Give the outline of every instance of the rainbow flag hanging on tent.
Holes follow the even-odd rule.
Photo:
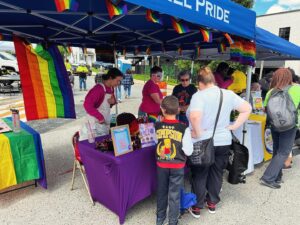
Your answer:
[[[200,56],[200,49],[201,51],[200,46],[196,46],[195,53],[196,58],[199,58]]]
[[[56,9],[58,12],[62,12],[68,10],[73,11],[77,11],[79,6],[78,2],[75,0],[55,0]]]
[[[218,53],[224,53],[226,50],[226,44],[224,42],[220,42],[222,43],[219,43],[218,48]]]
[[[147,55],[151,55],[151,48],[149,47],[147,47],[146,52]]]
[[[156,23],[163,25],[163,23],[162,19],[159,14],[159,13],[152,11],[154,10],[147,9],[146,14],[146,19],[151,22]]]
[[[127,9],[127,5],[123,3],[120,3],[116,5],[111,2],[111,0],[106,0],[106,5],[109,15],[111,19],[115,16],[122,15],[126,15],[128,11]]]
[[[73,94],[63,59],[59,51],[57,46],[53,45],[46,50],[39,44],[34,50],[31,45],[26,44],[21,38],[14,36],[13,38],[18,62],[23,94],[25,109],[27,120],[33,120],[49,118],[76,118]]]
[[[234,41],[228,33],[224,33],[224,35],[230,45],[231,45],[235,42]]]
[[[256,52],[256,47],[255,43],[250,41],[244,40],[240,39],[242,40],[235,41],[230,47],[230,57],[232,61],[235,61],[245,65],[255,66]]]
[[[190,32],[190,30],[187,24],[182,21],[177,21],[175,18],[171,17],[172,25],[174,29],[175,29],[177,33],[181,34]]]
[[[213,39],[212,38],[212,32],[202,28],[200,28],[200,31],[203,37],[203,42],[206,42],[211,43]]]

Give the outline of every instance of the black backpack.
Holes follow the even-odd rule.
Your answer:
[[[271,125],[274,130],[278,132],[281,132],[289,130],[295,127],[296,127],[297,121],[297,110],[288,92],[288,91],[291,86],[289,86],[283,89],[284,90],[276,89],[272,90],[267,105],[267,115],[268,121]]]

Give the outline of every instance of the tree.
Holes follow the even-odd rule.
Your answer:
[[[232,0],[232,1],[241,5],[247,8],[252,8],[254,3],[254,0]]]

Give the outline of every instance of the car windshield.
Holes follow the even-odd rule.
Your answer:
[[[16,61],[17,60],[16,57],[8,53],[4,52],[0,52],[1,58],[5,59],[6,60],[12,60]]]

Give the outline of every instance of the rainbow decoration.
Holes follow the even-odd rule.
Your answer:
[[[176,21],[176,19],[172,17],[171,16],[172,25],[174,29],[175,29],[177,33],[181,34],[190,32],[190,30],[188,26],[182,21]]]
[[[200,49],[201,51],[200,46],[197,46],[195,52],[196,59],[197,58],[201,57],[200,56]]]
[[[79,6],[78,2],[75,0],[55,0],[56,9],[58,12],[62,12],[68,10],[73,11],[77,11]]]
[[[202,28],[200,28],[200,31],[203,37],[203,42],[206,42],[211,43],[213,40],[212,36],[212,32]]]
[[[0,163],[0,190],[4,189],[17,184],[32,180],[37,180],[42,187],[47,188],[47,183],[45,166],[42,146],[41,141],[40,134],[27,125],[21,121],[20,123],[21,127],[21,131],[18,133],[9,132],[0,134],[0,148],[1,152]],[[3,118],[2,120],[10,127],[12,127],[12,122],[11,118]]]
[[[151,123],[156,123],[157,119],[158,119],[158,115],[150,114],[148,114],[148,122]]]
[[[49,118],[76,118],[73,94],[63,59],[59,51],[57,46],[53,45],[46,50],[39,44],[34,51],[31,45],[26,44],[21,38],[14,36],[13,38],[18,62],[23,94],[25,109],[27,120],[33,120]]]
[[[224,35],[230,45],[231,45],[235,42],[234,41],[228,33],[224,33]]]
[[[146,14],[146,19],[151,22],[156,23],[163,25],[163,22],[159,14],[159,13],[153,11],[149,9],[147,9]]]
[[[149,47],[147,47],[146,52],[147,55],[151,55],[151,48]]]
[[[256,54],[256,46],[254,42],[249,41],[241,39],[240,40],[233,42],[235,43],[230,46],[230,57],[232,61],[235,61],[245,65],[255,66]]]
[[[218,47],[218,53],[224,53],[226,50],[226,44],[223,42],[219,44]]]
[[[123,15],[127,14],[128,10],[127,9],[127,5],[123,3],[124,4],[120,4],[116,5],[111,2],[111,0],[106,0],[106,5],[110,18],[112,19],[114,16]]]

